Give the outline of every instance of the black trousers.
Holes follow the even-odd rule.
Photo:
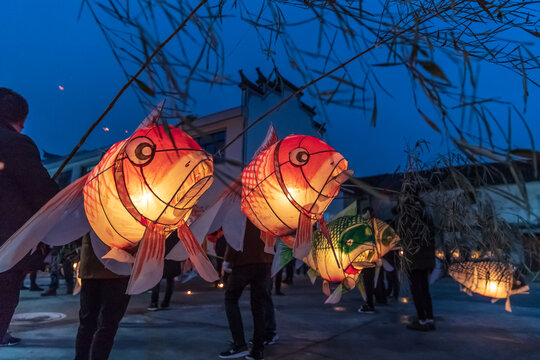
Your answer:
[[[388,283],[387,296],[393,296],[396,300],[399,296],[400,288],[400,284],[398,272],[395,268],[393,271],[385,271],[387,283]]]
[[[362,270],[362,274],[367,298],[366,302],[368,306],[374,306],[374,296],[378,304],[387,304],[385,285],[384,284],[384,275],[382,267],[381,267],[378,279],[377,280],[377,286],[375,289],[375,276],[376,270],[375,266],[370,268],[366,268]]]
[[[80,310],[79,315],[80,321],[76,341],[76,351],[75,360],[107,360],[113,346],[115,336],[120,322],[127,308],[131,296],[125,294],[129,280],[127,276],[125,278],[107,279],[82,279],[80,298]]]
[[[251,298],[251,308],[254,332],[253,337],[253,349],[256,351],[262,351],[264,346],[265,330],[265,320],[268,295],[268,282],[271,281],[270,276],[271,264],[251,264],[233,268],[227,282],[227,287],[225,295],[225,308],[234,343],[237,347],[246,345],[244,334],[244,329],[239,304],[239,300],[245,287],[250,284]]]
[[[170,300],[174,291],[174,287],[175,283],[174,277],[170,278],[166,278],[166,289],[162,304],[166,305],[170,305]],[[156,285],[152,290],[151,299],[151,303],[153,304],[157,304],[159,300],[160,283],[159,281]]]
[[[0,274],[0,342],[7,331],[13,315],[18,304],[20,290],[24,280],[25,274],[23,271],[15,271],[11,270]]]
[[[433,315],[432,302],[429,290],[429,275],[432,269],[418,269],[414,270],[409,270],[409,278],[410,282],[411,292],[416,309],[418,318],[420,320],[433,319]]]
[[[281,287],[283,271],[283,268],[276,273],[276,274],[274,278],[275,282],[275,286],[276,292],[277,293],[281,292]],[[270,290],[272,290],[271,288]]]
[[[49,287],[49,288],[57,290],[59,287],[59,280],[61,276],[59,266],[61,266],[63,270],[64,274],[64,278],[66,283],[66,286],[68,293],[72,292],[74,287],[74,274],[73,263],[66,260],[62,264],[57,264],[56,269],[51,266],[51,270],[50,277],[51,281]]]

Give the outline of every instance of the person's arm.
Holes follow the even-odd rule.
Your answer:
[[[8,144],[6,151],[6,156],[4,169],[19,187],[27,202],[35,213],[49,200],[58,192],[58,185],[52,180],[47,171],[42,164],[39,151],[37,147],[28,136],[19,136]]]

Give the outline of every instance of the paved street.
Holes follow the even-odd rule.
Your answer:
[[[305,278],[296,276],[294,285],[284,287],[285,296],[275,297],[280,342],[266,348],[265,359],[300,359],[304,360],[347,359],[540,359],[540,286],[533,284],[531,294],[511,297],[513,313],[504,312],[504,300],[492,305],[487,298],[460,293],[457,283],[448,278],[439,280],[432,288],[437,324],[436,332],[420,333],[407,330],[404,325],[410,315],[415,313],[411,303],[395,303],[382,307],[373,315],[356,313],[362,298],[358,292],[348,293],[337,307],[325,305],[319,282],[313,287]],[[196,278],[186,284],[178,284],[171,310],[148,312],[149,293],[133,297],[117,336],[111,359],[115,360],[158,359],[216,359],[219,352],[227,348],[230,337],[224,312],[222,289],[215,289]],[[65,314],[64,318],[53,322],[11,326],[13,333],[23,339],[23,344],[12,348],[0,348],[0,359],[56,359],[73,359],[74,341],[77,329],[78,296],[63,295],[52,298],[41,298],[38,293],[23,291],[17,313],[50,312]],[[242,298],[243,313],[248,340],[251,333],[251,320],[249,310],[249,295]],[[42,286],[48,283],[47,277],[37,279]],[[187,290],[194,292],[188,296]]]

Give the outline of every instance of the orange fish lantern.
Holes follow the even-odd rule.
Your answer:
[[[268,247],[272,247],[277,236],[281,238],[288,246],[293,248],[294,256],[301,259],[306,256],[310,249],[313,224],[318,220],[324,229],[323,213],[340,190],[340,185],[352,175],[352,170],[347,170],[348,162],[338,152],[321,140],[310,136],[292,135],[268,147],[255,157],[242,173],[242,193],[241,208],[243,212],[262,232],[261,237]],[[296,231],[296,239],[292,236]]]
[[[143,123],[131,137],[115,144],[109,149],[91,173],[67,187],[42,208],[14,237],[21,236],[30,229],[39,230],[43,235],[40,241],[57,245],[61,242],[67,243],[92,230],[91,236],[95,251],[103,253],[103,245],[95,243],[99,239],[109,250],[101,257],[105,264],[112,259],[122,263],[133,263],[127,293],[134,294],[142,292],[153,286],[161,279],[165,254],[165,238],[175,229],[187,253],[201,276],[209,281],[216,281],[218,277],[206,255],[186,224],[191,212],[199,197],[206,191],[213,181],[213,159],[188,135],[178,128],[157,125],[162,110],[159,106]],[[86,216],[77,223],[72,218],[82,211]],[[58,236],[63,240],[52,240],[52,234]],[[2,262],[2,249],[0,249],[0,266]],[[84,212],[80,208],[84,202]],[[20,252],[24,255],[24,245]],[[70,220],[69,213],[74,215]]]

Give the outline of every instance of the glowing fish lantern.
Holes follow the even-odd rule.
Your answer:
[[[107,267],[112,260],[122,263],[133,263],[128,293],[133,294],[142,292],[153,286],[161,279],[165,254],[165,238],[176,229],[188,255],[201,276],[209,281],[218,280],[217,274],[186,223],[197,200],[212,183],[213,159],[193,139],[178,128],[165,128],[157,123],[162,110],[160,106],[150,115],[130,138],[113,145],[92,172],[70,185],[51,200],[0,249],[0,268],[11,267],[40,241],[54,245],[71,242],[91,230],[91,237],[94,250]],[[42,236],[29,236],[34,230]]]
[[[492,298],[492,302],[505,298],[507,299],[505,307],[506,311],[511,311],[510,302],[509,298],[511,295],[528,293],[529,287],[516,277],[516,273],[515,268],[510,264],[496,261],[484,260],[479,261],[469,261],[451,264],[448,269],[448,274],[465,288],[462,290],[472,296],[472,292]]]
[[[313,225],[317,220],[324,226],[323,213],[340,190],[340,185],[352,175],[352,171],[347,169],[347,161],[336,150],[317,138],[299,135],[292,135],[264,149],[242,172],[242,193],[241,208],[244,214],[261,230],[263,239],[268,247],[273,247],[276,237],[280,237],[288,246],[293,248],[295,257],[302,258],[309,252]],[[296,240],[292,235],[296,230]]]
[[[386,223],[380,220],[367,221],[360,215],[355,216],[342,216],[328,223],[327,228],[333,246],[331,247],[322,231],[318,230],[313,234],[312,248],[308,255],[302,260],[311,268],[310,275],[313,282],[318,275],[323,279],[323,291],[328,297],[326,303],[335,303],[339,301],[343,292],[353,289],[358,283],[360,273],[363,268],[375,266],[373,262],[382,258],[387,252],[396,247],[399,239],[394,230]],[[290,249],[282,247],[274,262],[272,271],[273,275],[292,258]],[[341,283],[334,292],[330,295],[329,283]],[[338,262],[334,259],[333,250],[337,254]]]

